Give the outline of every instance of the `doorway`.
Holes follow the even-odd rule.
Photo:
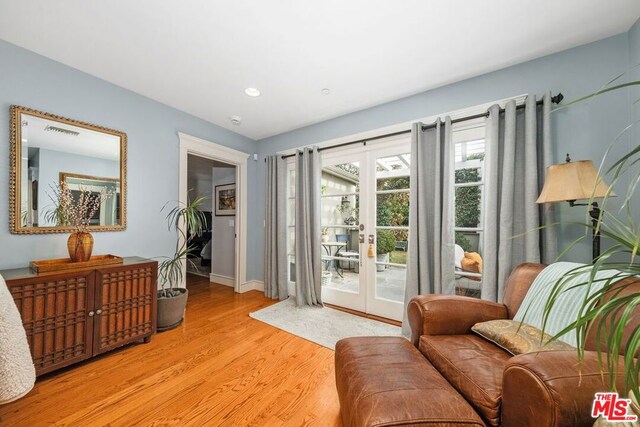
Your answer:
[[[408,243],[410,140],[408,134],[356,147],[327,152],[322,157],[321,208],[322,240],[321,244],[322,264],[322,300],[327,303],[393,320],[402,320]],[[294,264],[293,253],[294,231],[290,222],[290,262]],[[289,212],[293,211],[295,197],[290,197]],[[290,171],[291,177],[295,173],[291,163]],[[290,179],[290,188],[295,180]]]
[[[235,172],[235,215],[230,216],[227,208],[226,215],[219,215],[224,218],[222,225],[234,230],[234,241],[225,246],[224,251],[226,255],[233,254],[234,262],[233,274],[226,283],[233,287],[236,292],[243,292],[254,289],[254,285],[246,280],[247,226],[247,162],[249,154],[189,135],[179,132],[180,147],[179,201],[185,204],[188,198],[188,164],[190,155],[228,165],[233,167]],[[213,228],[215,228],[216,214],[215,216],[214,194],[211,207]],[[183,277],[186,277],[186,262],[183,268]],[[212,264],[216,255],[212,251]],[[215,282],[221,282],[222,278],[216,278]],[[212,176],[211,184],[215,193]],[[228,200],[228,193],[224,195]],[[184,228],[184,223],[179,225]]]
[[[206,219],[205,230],[201,236],[191,236],[187,229],[192,250],[188,256],[187,272],[208,278],[210,282],[218,283],[228,286],[234,286],[235,280],[235,261],[236,191],[236,169],[234,165],[198,156],[194,154],[188,154],[187,171],[188,199],[192,201],[198,198],[206,199],[201,207]]]

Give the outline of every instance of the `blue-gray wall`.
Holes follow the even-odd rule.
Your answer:
[[[640,80],[640,20],[638,20],[628,33],[629,39],[629,50],[630,54],[629,59],[629,63],[631,70],[631,79],[636,81]],[[634,126],[633,139],[637,144],[640,143],[640,123]],[[631,103],[633,103],[640,98],[640,87],[636,87],[631,93]],[[635,104],[635,113],[634,111],[635,122],[640,121],[640,102]]]
[[[30,260],[68,256],[66,248],[67,234],[34,235],[12,235],[8,231],[9,106],[15,104],[127,132],[128,138],[128,173],[127,230],[122,232],[95,233],[95,253],[152,257],[172,254],[175,236],[167,231],[164,214],[159,211],[166,202],[178,199],[179,143],[177,132],[183,132],[249,153],[256,152],[256,143],[252,140],[187,114],[3,41],[0,41],[0,137],[0,208],[0,269],[26,266]],[[262,205],[255,204],[255,190],[250,186],[249,203],[249,222],[254,223]],[[249,161],[248,177],[250,182],[257,182],[255,162]],[[248,279],[256,277],[249,274]]]
[[[258,141],[258,146],[261,156],[300,146],[313,144],[339,137],[424,117],[435,115],[526,93],[539,95],[549,91],[553,93],[562,92],[567,101],[596,90],[618,74],[629,70],[630,32],[616,36],[429,91]],[[562,160],[567,152],[571,153],[573,159],[591,159],[597,164],[601,161],[607,146],[630,121],[631,109],[627,93],[619,92],[604,95],[586,103],[555,112],[553,131],[556,161]],[[584,210],[559,205],[560,218],[565,221],[585,220]],[[584,229],[564,227],[560,231],[560,247],[580,236]],[[590,244],[586,243],[576,247],[570,254],[571,259],[585,261],[590,259]],[[623,138],[622,145],[612,152],[613,157],[628,147],[628,138]],[[638,23],[634,30],[636,56],[638,47]],[[262,236],[256,236],[256,247],[262,244]],[[260,162],[260,175],[264,177],[264,163]],[[255,271],[261,271],[263,265],[255,265]]]
[[[173,236],[167,232],[160,209],[166,201],[178,198],[178,130],[250,153],[258,151],[261,155],[258,162],[249,161],[249,243],[247,257],[247,279],[261,279],[263,274],[264,210],[264,155],[295,147],[313,144],[339,137],[526,93],[562,92],[569,99],[594,91],[614,76],[639,62],[640,29],[638,22],[630,32],[385,104],[259,141],[257,145],[252,140],[0,40],[0,135],[5,135],[5,142],[0,149],[0,188],[8,188],[8,109],[10,104],[18,104],[125,131],[129,138],[128,205],[128,227],[126,232],[101,233],[96,236],[96,252],[149,256],[165,255],[172,251]],[[554,133],[556,160],[561,160],[566,152],[571,152],[574,159],[590,158],[599,163],[607,146],[634,116],[640,119],[640,106],[634,110],[630,105],[631,94],[619,92],[602,96],[590,102],[555,113]],[[0,197],[0,268],[25,266],[29,260],[66,255],[65,235],[15,236],[8,233],[8,196]],[[579,209],[559,206],[562,220],[584,219]],[[590,248],[586,243],[571,253],[571,259],[588,261]],[[581,235],[578,229],[562,228],[561,245]],[[628,148],[631,139],[623,139],[623,145],[618,151]],[[640,78],[640,71],[636,68],[636,78]]]

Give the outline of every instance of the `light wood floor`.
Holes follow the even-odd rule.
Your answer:
[[[150,343],[129,346],[80,365],[42,377],[26,398],[0,407],[0,426],[33,426],[47,425],[84,426],[174,425],[197,426],[304,425],[339,426],[339,405],[335,387],[333,358],[335,352],[250,318],[249,313],[272,304],[261,292],[253,291],[243,294],[234,294],[232,288],[208,283],[206,279],[190,276],[188,285],[190,293],[185,322],[176,329],[154,335]]]

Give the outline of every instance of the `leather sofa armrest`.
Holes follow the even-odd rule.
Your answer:
[[[583,363],[578,362],[577,349],[566,351],[551,351],[523,354],[514,357],[509,360],[503,374],[502,427],[542,426],[566,426],[593,425],[595,420],[590,416],[595,392],[609,391],[608,382],[609,374],[600,370],[596,352],[586,351]],[[618,391],[624,390],[624,376],[621,372],[617,378]],[[620,370],[622,371],[623,361],[621,356],[620,361]],[[602,359],[606,364],[606,355]]]
[[[411,327],[412,335],[411,339],[413,344],[417,346],[422,335],[459,335],[469,333],[472,326],[479,322],[507,318],[507,308],[502,304],[491,302],[469,297],[448,295],[420,295],[411,299],[407,309],[409,322]]]

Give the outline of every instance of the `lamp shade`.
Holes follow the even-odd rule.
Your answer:
[[[609,190],[608,185],[599,177],[596,169],[592,161],[588,160],[581,160],[583,161],[570,162],[552,165],[547,168],[545,182],[537,203],[546,203],[564,201],[573,201],[583,199],[600,198],[605,196]]]

